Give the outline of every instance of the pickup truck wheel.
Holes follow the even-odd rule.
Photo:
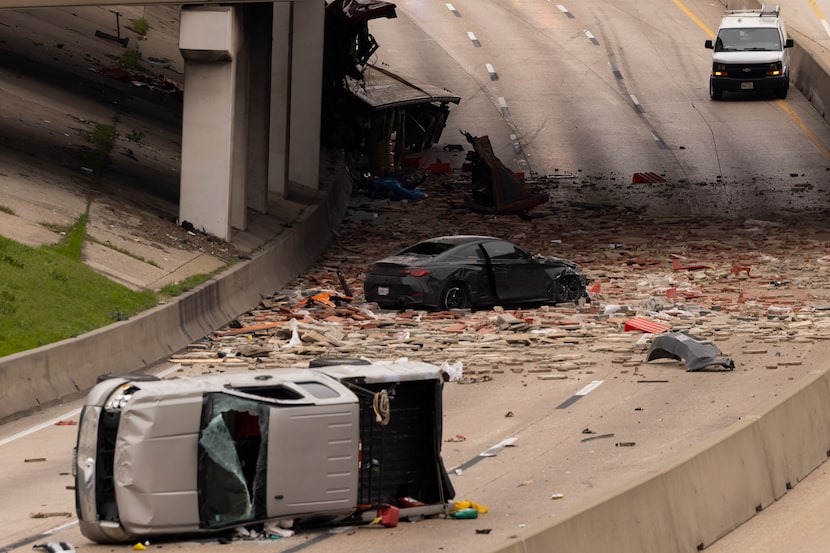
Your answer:
[[[712,100],[720,100],[722,96],[722,90],[718,88],[714,85],[714,82],[710,78],[709,91],[709,95]]]

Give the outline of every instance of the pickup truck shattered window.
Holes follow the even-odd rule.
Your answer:
[[[198,478],[200,519],[202,527],[221,528],[264,517],[266,473],[267,463],[268,407],[254,401],[220,393],[206,395],[204,402],[199,440]]]

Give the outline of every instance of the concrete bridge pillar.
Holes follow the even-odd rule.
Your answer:
[[[296,2],[182,6],[179,46],[185,61],[185,83],[182,138],[182,164],[179,218],[192,224],[195,228],[222,239],[230,240],[234,229],[244,230],[247,225],[247,209],[267,212],[269,200],[288,198],[298,190],[319,189],[319,161],[324,13],[324,0],[305,0]]]
[[[242,111],[247,107],[244,99],[247,80],[241,73],[245,70],[245,56],[240,54],[243,39],[241,10],[231,6],[184,6],[181,13],[179,46],[185,61],[185,87],[183,112],[181,188],[179,213],[180,223],[189,222],[196,228],[223,239],[230,240],[232,224],[232,207],[244,198],[245,166],[247,139]],[[245,220],[235,222],[244,226]]]
[[[274,3],[274,12],[272,38],[271,124],[269,162],[269,192],[277,197],[290,199],[300,189],[316,191],[319,187],[319,161],[325,4],[324,0],[305,0],[303,1]]]

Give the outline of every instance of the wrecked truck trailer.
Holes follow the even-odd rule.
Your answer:
[[[369,62],[380,46],[369,31],[368,22],[374,19],[396,17],[396,4],[380,0],[333,0],[326,5],[323,71],[322,141],[328,146],[345,149],[352,158],[366,161],[359,170],[377,177],[386,177],[401,170],[405,153],[428,149],[440,139],[449,114],[449,103],[459,104],[461,98],[446,90],[430,84],[420,83],[389,68],[382,68]]]
[[[163,379],[105,378],[89,392],[81,414],[74,460],[76,508],[82,534],[96,543],[118,543],[147,538],[209,534],[276,521],[357,523],[373,521],[381,507],[398,506],[400,518],[448,513],[454,492],[441,458],[442,376],[440,367],[420,362],[380,362],[374,363],[241,372]]]
[[[405,154],[429,149],[440,140],[450,113],[450,104],[460,104],[460,97],[444,89],[427,83],[419,82],[390,70],[369,64],[364,68],[360,78],[346,77],[342,89],[329,92],[325,98],[324,107],[323,136],[330,146],[344,147],[348,152],[361,154],[367,161],[366,171],[377,177],[384,177],[402,171]]]

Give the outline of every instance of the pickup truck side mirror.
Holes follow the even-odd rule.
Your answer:
[[[790,48],[794,46],[794,42],[793,39],[789,38],[787,38],[785,44],[785,48]]]
[[[713,49],[713,41],[709,39],[707,39],[704,44],[706,49]],[[790,40],[792,39],[788,39],[788,41]]]

